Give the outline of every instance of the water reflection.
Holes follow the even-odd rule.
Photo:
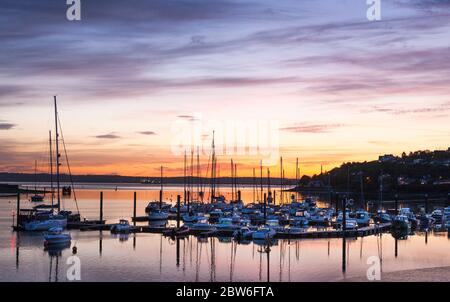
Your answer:
[[[60,280],[58,279],[59,273],[59,262],[62,255],[63,250],[69,249],[71,245],[71,243],[65,243],[67,244],[63,244],[44,248],[44,250],[48,255],[50,260],[49,263],[49,271],[48,282],[57,282]]]
[[[82,262],[82,281],[119,281],[123,280],[146,281],[269,281],[326,281],[339,280],[344,277],[365,276],[367,268],[366,258],[377,254],[381,261],[383,271],[392,271],[428,267],[450,265],[448,254],[450,243],[447,232],[438,232],[431,230],[403,236],[399,234],[383,234],[363,238],[286,240],[281,239],[271,242],[235,241],[228,237],[215,238],[189,236],[185,238],[166,238],[159,234],[150,234],[142,233],[123,236],[112,236],[109,231],[71,231],[72,237],[77,239],[76,244],[80,251],[79,256]],[[69,249],[64,249],[59,252],[44,251],[42,234],[14,233],[10,231],[11,220],[0,220],[0,236],[4,245],[0,245],[1,281],[66,281],[66,265],[64,260],[71,254]],[[105,192],[104,209],[104,217],[109,222],[133,215],[133,192]],[[79,193],[88,197],[79,201],[80,207],[85,215],[94,219],[99,217],[98,191]],[[137,215],[144,215],[144,208],[152,194],[137,192]],[[6,218],[15,204],[0,203],[0,210]],[[243,195],[249,193],[243,190]]]

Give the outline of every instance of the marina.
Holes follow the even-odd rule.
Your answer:
[[[74,253],[71,248],[76,247],[78,256],[90,268],[83,271],[85,280],[101,279],[110,281],[131,280],[162,280],[169,277],[181,281],[244,281],[248,280],[273,281],[336,281],[364,275],[366,267],[365,260],[368,255],[383,255],[383,272],[450,265],[447,255],[450,240],[447,232],[431,228],[425,231],[417,230],[398,240],[391,235],[389,226],[381,224],[376,232],[373,226],[361,228],[358,234],[349,230],[345,239],[341,237],[340,231],[332,229],[324,231],[312,226],[306,233],[295,234],[295,238],[275,235],[270,245],[264,240],[238,240],[230,236],[222,236],[212,233],[204,236],[187,233],[175,237],[163,232],[176,226],[176,220],[168,220],[166,226],[152,226],[148,222],[136,222],[136,230],[122,234],[111,234],[110,227],[122,219],[129,220],[132,227],[131,217],[134,213],[134,197],[136,192],[136,216],[144,216],[146,207],[150,201],[159,199],[159,187],[137,185],[130,190],[126,186],[117,188],[105,186],[95,189],[77,189],[82,220],[86,219],[95,220],[99,218],[99,195],[103,192],[103,213],[106,224],[83,231],[81,226],[68,230],[72,237],[72,246],[50,250],[43,246],[43,235],[39,232],[7,231],[14,217],[3,218],[1,236],[11,244],[1,246],[2,255],[1,262],[15,280],[26,280],[31,276],[37,280],[46,281],[50,273],[42,265],[52,259],[62,261]],[[166,202],[175,206],[174,197],[183,192],[183,187],[169,185],[164,192]],[[2,218],[15,209],[14,199],[2,198]],[[31,266],[26,264],[39,259],[42,264],[34,267],[33,275],[28,275]],[[252,188],[242,187],[242,197],[246,198],[252,195]],[[65,200],[66,210],[77,210],[72,201]],[[326,207],[328,203],[317,200],[317,206]],[[24,197],[23,206],[34,206]],[[343,240],[345,240],[345,260],[343,263]],[[119,262],[124,256],[127,260],[126,265]],[[271,258],[267,271],[267,257]],[[50,280],[55,281],[54,271]],[[436,208],[444,206],[437,203]],[[66,281],[63,276],[59,281]]]

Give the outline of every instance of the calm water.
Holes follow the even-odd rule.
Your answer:
[[[397,257],[395,251],[395,239],[389,234],[355,239],[347,239],[345,246],[347,250],[344,273],[343,268],[343,239],[328,239],[278,240],[268,254],[254,243],[238,244],[226,239],[212,238],[202,240],[192,237],[182,240],[174,241],[157,234],[132,234],[128,236],[116,236],[107,231],[100,232],[96,231],[90,232],[71,231],[72,237],[72,246],[76,245],[78,249],[77,255],[81,261],[81,281],[268,281],[337,281],[345,278],[365,276],[368,267],[367,258],[371,256],[381,256],[383,272],[443,266],[450,266],[450,240],[447,233],[417,233],[404,240],[397,241]],[[66,281],[67,259],[73,254],[70,248],[64,250],[59,254],[48,253],[44,248],[41,234],[16,233],[11,231],[12,214],[16,207],[14,198],[0,198],[0,281]],[[99,206],[99,190],[104,190],[104,215],[108,222],[114,222],[121,218],[130,218],[133,210],[133,191],[138,189],[138,215],[144,215],[144,209],[148,202],[159,197],[158,187],[128,186],[119,188],[115,192],[115,185],[105,185],[101,188],[85,185],[77,191],[78,202],[82,216],[93,219],[98,218]],[[165,199],[174,200],[181,190],[177,187],[170,187],[165,190]],[[243,188],[243,198],[249,201],[253,200],[253,189]],[[75,205],[72,200],[64,200],[65,209],[75,210]],[[31,205],[23,195],[23,207]],[[227,190],[222,188],[223,194]]]

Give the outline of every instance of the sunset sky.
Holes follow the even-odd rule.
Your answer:
[[[40,170],[46,171],[45,164],[49,130],[53,129],[53,95],[57,95],[60,115],[73,173],[110,174],[145,176],[158,175],[160,165],[164,166],[168,175],[182,175],[184,155],[173,153],[174,127],[201,124],[202,145],[210,146],[214,129],[219,144],[223,133],[215,125],[229,121],[271,123],[278,125],[279,155],[284,157],[287,177],[294,177],[295,158],[299,156],[302,174],[318,173],[322,164],[328,170],[347,161],[375,160],[381,154],[424,149],[447,149],[450,145],[450,0],[382,0],[381,21],[368,22],[366,0],[162,0],[140,1],[82,0],[81,21],[67,21],[65,0],[1,0],[0,9],[0,172],[32,172],[35,159],[40,161]],[[258,167],[262,155],[232,155],[238,164],[239,176],[250,175],[252,167]],[[230,155],[219,155],[222,176],[228,176]],[[205,167],[209,156],[206,151],[200,156]],[[279,169],[275,164],[272,176],[279,176]]]

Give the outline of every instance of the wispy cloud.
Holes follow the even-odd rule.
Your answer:
[[[3,122],[0,121],[0,130],[8,130],[13,129],[16,125],[11,123]]]
[[[148,136],[152,135],[156,135],[156,132],[152,131],[140,131],[137,133],[144,135],[148,135]]]
[[[122,137],[113,133],[110,133],[108,134],[99,135],[95,136],[95,138],[102,139],[117,139]]]
[[[298,125],[280,128],[280,130],[285,131],[297,133],[322,133],[329,132],[334,129],[342,127],[344,125],[338,124],[302,124]]]

